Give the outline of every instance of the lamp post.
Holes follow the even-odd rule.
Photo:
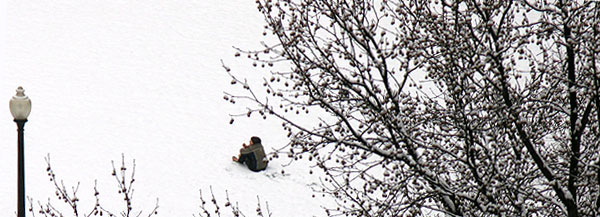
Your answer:
[[[16,91],[17,92],[15,96],[13,96],[9,103],[10,110],[15,122],[17,123],[18,139],[18,217],[25,217],[25,187],[24,182],[25,178],[24,167],[24,126],[30,113],[31,109],[31,102],[29,98],[24,93],[24,89],[19,86]]]

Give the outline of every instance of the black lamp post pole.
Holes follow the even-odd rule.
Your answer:
[[[24,127],[26,120],[17,120],[13,120],[17,123],[18,129],[17,128],[18,134],[18,217],[25,217],[25,187],[24,182],[25,184],[24,159]]]

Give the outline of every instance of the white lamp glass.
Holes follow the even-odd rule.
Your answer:
[[[31,111],[31,100],[24,93],[24,89],[20,86],[19,86],[16,91],[17,92],[15,96],[13,96],[9,103],[9,105],[11,113],[15,120],[26,120],[29,115]]]

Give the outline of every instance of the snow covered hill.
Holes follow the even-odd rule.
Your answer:
[[[229,125],[229,114],[243,110],[243,105],[232,105],[222,99],[224,91],[230,89],[228,76],[221,67],[221,59],[231,67],[241,71],[253,69],[233,57],[233,45],[244,48],[257,48],[262,37],[262,19],[253,2],[245,0],[105,1],[76,0],[66,1],[37,1],[0,1],[0,92],[6,101],[6,106],[0,106],[0,160],[0,216],[13,216],[16,211],[17,187],[16,127],[8,110],[8,101],[18,86],[23,86],[33,105],[29,121],[25,126],[26,192],[28,196],[43,202],[54,195],[54,190],[46,175],[44,157],[50,153],[52,165],[59,178],[69,187],[81,182],[78,193],[84,209],[92,206],[94,182],[97,178],[102,201],[115,210],[122,210],[111,170],[111,160],[119,163],[123,152],[127,163],[136,158],[137,163],[134,202],[134,209],[148,212],[153,208],[156,198],[160,199],[159,216],[188,216],[200,212],[199,189],[208,194],[211,185],[217,198],[224,202],[226,189],[231,200],[238,201],[241,209],[253,217],[258,197],[267,202],[274,216],[324,216],[320,206],[332,202],[325,198],[312,198],[310,187],[318,179],[308,174],[309,168],[297,165],[285,168],[286,176],[280,175],[285,160],[275,160],[265,172],[253,173],[231,161],[231,157],[250,136],[260,136],[267,149],[286,144],[286,139],[279,122],[273,119],[237,119],[234,125]],[[53,197],[54,204],[61,204]]]

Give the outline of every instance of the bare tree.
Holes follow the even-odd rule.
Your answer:
[[[38,201],[37,206],[33,204],[33,199],[29,198],[30,207],[29,211],[34,217],[38,214],[47,217],[61,217],[65,216],[84,217],[96,216],[123,217],[136,217],[145,216],[150,217],[158,215],[158,198],[154,207],[150,212],[145,213],[141,210],[135,211],[133,207],[133,202],[134,190],[133,185],[135,181],[135,160],[133,160],[131,168],[127,167],[123,154],[120,167],[115,167],[114,161],[112,163],[113,169],[111,174],[116,180],[119,196],[121,194],[124,207],[122,211],[118,212],[105,208],[100,201],[100,192],[97,187],[97,182],[95,182],[94,189],[94,194],[95,202],[91,208],[87,209],[82,209],[79,205],[80,198],[77,194],[80,186],[79,182],[69,190],[62,180],[58,181],[55,173],[51,165],[49,156],[45,158],[48,166],[46,170],[48,174],[49,180],[54,186],[56,199],[68,206],[66,210],[56,205],[50,199],[45,203]],[[201,211],[198,213],[198,217],[222,216],[222,207],[230,208],[231,216],[238,217],[245,217],[246,215],[240,210],[237,202],[232,202],[227,191],[224,204],[219,203],[213,192],[212,187],[210,187],[211,199],[209,204],[204,198],[201,190],[199,197],[201,203],[199,207]],[[257,204],[255,212],[257,217],[270,217],[273,215],[269,209],[268,202],[263,203],[267,208],[263,209],[259,196],[257,196]]]
[[[226,190],[226,197],[225,202],[221,205],[218,201],[213,192],[212,187],[210,187],[211,199],[209,204],[204,198],[201,189],[199,194],[200,202],[200,206],[201,212],[198,213],[198,217],[208,217],[215,216],[220,217],[222,213],[221,207],[225,207],[229,208],[231,212],[231,216],[236,217],[245,217],[246,215],[239,209],[238,202],[233,202],[230,200],[228,192]],[[265,202],[266,208],[263,210],[259,196],[257,196],[257,207],[255,211],[257,217],[271,217],[272,215],[267,202]],[[196,217],[195,213],[193,216]]]
[[[72,186],[70,191],[66,186],[62,180],[58,181],[55,173],[50,164],[50,156],[45,158],[48,166],[47,169],[49,179],[54,185],[56,192],[55,196],[60,201],[66,204],[71,209],[66,211],[59,208],[52,203],[50,199],[45,203],[38,202],[37,210],[33,204],[33,199],[29,198],[30,206],[29,212],[34,216],[38,214],[48,217],[61,217],[70,213],[75,217],[86,216],[84,217],[97,216],[105,216],[114,217],[118,216],[125,217],[142,216],[143,211],[134,211],[132,204],[134,191],[133,186],[135,179],[135,159],[129,173],[127,173],[128,167],[126,166],[124,156],[122,156],[121,166],[117,168],[112,161],[113,168],[112,175],[116,179],[119,194],[123,196],[124,209],[119,212],[108,210],[100,204],[100,193],[97,188],[97,182],[94,187],[94,194],[95,202],[92,208],[87,211],[83,211],[79,205],[80,198],[77,194],[79,187],[79,182],[76,186]],[[156,204],[152,211],[144,215],[150,217],[158,214],[158,198]]]
[[[263,87],[253,86],[223,65],[233,78],[232,84],[242,85],[248,93],[240,95],[226,94],[225,99],[232,103],[243,98],[253,103],[243,115],[259,113],[263,116],[272,115],[281,119],[290,139],[288,146],[281,148],[274,156],[285,155],[294,159],[307,159],[326,173],[320,191],[337,198],[338,206],[326,209],[327,215],[385,216],[443,215],[456,216],[600,216],[600,67],[600,35],[600,2],[594,1],[531,0],[485,1],[366,0],[358,1],[326,0],[257,0],[258,9],[265,17],[265,35],[272,33],[279,43],[265,44],[264,50],[250,51],[239,50],[236,56],[247,55],[255,66],[270,67],[271,77],[265,77]],[[317,123],[306,123],[293,116],[306,114],[309,110],[321,117]]]

